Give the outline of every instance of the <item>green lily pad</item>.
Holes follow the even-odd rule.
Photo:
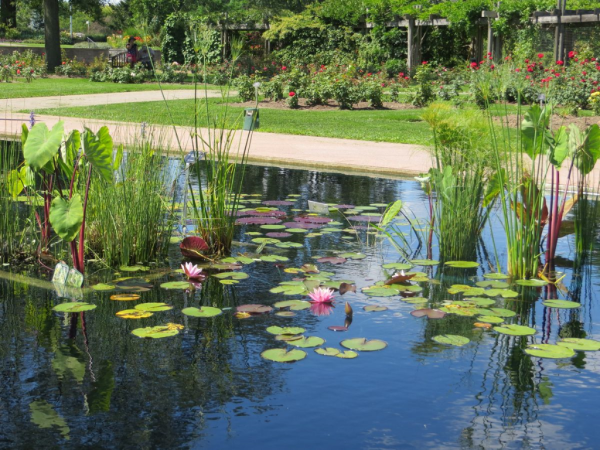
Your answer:
[[[263,233],[255,231],[250,231],[252,232],[246,232],[245,234],[249,236],[262,236],[263,234]]]
[[[476,319],[480,322],[495,324],[503,323],[504,321],[503,317],[484,315],[486,316],[480,316]]]
[[[433,337],[432,339],[439,343],[457,346],[461,346],[465,345],[471,341],[467,338],[462,336],[456,335],[447,334],[445,335],[438,335]]]
[[[413,265],[422,266],[431,266],[438,265],[440,261],[428,259],[415,259],[410,261]]]
[[[315,349],[315,353],[325,356],[335,356],[339,354],[340,352],[341,351],[336,348],[329,347],[327,348],[319,348]]]
[[[465,301],[476,306],[487,306],[495,304],[497,302],[494,300],[489,298],[479,297],[469,297],[469,298],[465,300]]]
[[[188,316],[194,317],[205,318],[214,317],[222,314],[222,310],[218,308],[214,307],[207,306],[203,306],[200,308],[192,307],[184,308],[181,312]]]
[[[293,349],[289,351],[284,348],[280,349],[272,349],[266,350],[261,353],[261,357],[267,360],[284,363],[289,363],[298,361],[303,359],[308,355],[304,351],[297,349]]]
[[[131,272],[144,271],[148,271],[149,269],[150,268],[143,266],[139,265],[135,265],[133,266],[120,266],[119,269],[121,271]]]
[[[510,287],[509,283],[503,281],[497,280],[493,280],[491,281],[480,281],[476,283],[477,286],[483,288],[487,288],[487,287],[499,289],[504,289]]]
[[[575,302],[563,300],[551,299],[550,300],[546,300],[542,302],[543,305],[547,307],[557,308],[564,309],[573,309],[580,308],[582,304]]]
[[[502,280],[510,278],[508,275],[501,273],[497,272],[495,273],[488,273],[483,275],[484,278],[496,280]]]
[[[215,277],[220,279],[224,279],[241,280],[246,279],[250,276],[246,273],[242,272],[221,272],[223,273],[219,273],[212,275]]]
[[[491,297],[495,297],[500,296],[504,298],[513,298],[518,296],[518,292],[508,289],[490,289],[483,292],[487,295]]]
[[[89,311],[97,308],[97,305],[87,303],[83,302],[69,302],[67,303],[63,303],[56,306],[52,308],[54,311],[68,313],[76,313],[80,312]]]
[[[252,242],[258,244],[277,244],[281,242],[279,239],[273,238],[256,238],[252,239]]]
[[[490,308],[486,310],[486,315],[491,316],[507,318],[516,316],[516,312],[507,309],[501,308]]]
[[[286,228],[285,231],[291,233],[308,233],[308,230],[303,228]]]
[[[403,298],[402,301],[406,303],[413,304],[425,303],[429,301],[427,298],[421,297],[410,297],[408,298]]]
[[[361,291],[368,296],[381,297],[389,297],[399,295],[400,291],[398,289],[390,287],[376,286],[377,287],[365,288]]]
[[[530,344],[524,351],[528,354],[532,356],[543,358],[559,359],[564,358],[569,358],[575,355],[575,351],[573,349],[563,346],[556,345],[550,344]]]
[[[346,252],[338,255],[340,257],[353,260],[362,260],[362,259],[366,258],[366,255],[362,253],[354,252]]]
[[[472,261],[449,261],[444,264],[450,267],[459,268],[474,268],[479,267],[479,263]]]
[[[588,339],[572,338],[565,338],[556,344],[564,347],[570,348],[577,351],[600,351],[600,342],[595,340]]]
[[[236,257],[231,257],[225,258],[220,261],[221,263],[230,264],[234,264],[238,263],[245,264],[250,264],[254,262],[254,259],[252,258],[247,257],[243,256],[238,256]]]
[[[530,279],[528,280],[518,280],[517,279],[516,284],[523,286],[532,287],[542,287],[548,284],[546,281],[538,279]]]
[[[525,336],[534,335],[537,331],[535,329],[527,326],[515,325],[505,325],[501,327],[494,327],[494,330],[502,334],[517,336]]]
[[[308,337],[302,337],[301,339],[290,341],[289,344],[296,347],[304,348],[308,348],[317,347],[325,343],[325,340],[319,337],[313,336]]]
[[[91,288],[97,291],[108,291],[116,289],[116,287],[115,285],[100,283],[99,283],[95,285]]]
[[[309,309],[311,305],[310,302],[302,300],[289,300],[277,302],[273,305],[278,308],[288,308],[292,311],[298,311],[302,310]]]
[[[276,255],[265,255],[260,257],[260,260],[264,262],[285,262],[289,261],[289,258],[287,257]]]
[[[117,311],[116,316],[125,319],[140,319],[149,317],[153,316],[153,313],[148,311],[143,311],[136,309],[129,309],[125,310]]]
[[[288,327],[270,326],[265,330],[269,333],[275,335],[297,335],[301,334],[305,332],[305,329],[301,327]]]
[[[132,334],[141,338],[151,338],[155,339],[174,336],[178,334],[180,329],[183,329],[183,326],[178,324],[169,324],[165,325],[152,327],[138,328],[133,330]]]
[[[382,266],[382,267],[386,269],[403,270],[408,270],[412,268],[413,266],[412,264],[400,263],[390,263]]]
[[[270,230],[281,230],[287,228],[283,225],[271,224],[267,224],[265,225],[261,225],[260,227],[261,229]]]
[[[384,341],[375,339],[371,340],[367,340],[366,338],[354,338],[352,339],[348,339],[341,342],[342,346],[351,350],[366,351],[376,351],[381,350],[387,347],[387,343]]]
[[[357,353],[354,351],[350,350],[346,350],[346,351],[336,354],[335,357],[343,359],[353,359],[358,357],[358,353]]]
[[[299,248],[303,247],[303,245],[299,243],[293,242],[282,242],[277,244],[276,243],[275,247],[280,248],[286,249],[291,248]]]
[[[157,302],[147,302],[149,303],[144,303],[136,305],[134,308],[137,310],[152,312],[156,312],[170,310],[174,307],[165,303]]]
[[[467,303],[461,304],[455,303],[451,303],[439,308],[439,310],[447,313],[467,317],[471,317],[480,314],[482,314],[482,310]]]
[[[293,317],[297,314],[291,311],[278,311],[274,314],[277,316],[284,317]]]
[[[289,334],[285,334],[283,335],[277,335],[276,334],[275,339],[279,341],[283,341],[287,342],[300,339],[304,337],[304,336],[300,334],[294,335]]]
[[[230,285],[239,284],[239,281],[237,280],[230,279],[226,279],[224,280],[219,280],[220,283],[224,285]]]
[[[307,295],[308,291],[304,285],[300,286],[287,286],[283,285],[270,289],[269,292],[278,294],[279,293],[286,295]]]
[[[167,289],[187,289],[190,287],[190,283],[186,281],[174,281],[172,282],[166,282],[161,284],[160,287]]]
[[[368,306],[364,306],[363,309],[368,312],[377,312],[384,311],[388,310],[388,308],[384,306],[374,305],[366,305]]]

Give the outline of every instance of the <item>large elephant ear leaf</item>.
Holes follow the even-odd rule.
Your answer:
[[[23,147],[24,147],[27,140],[28,134],[29,134],[29,130],[26,124],[22,124],[22,128],[21,141]]]
[[[532,159],[541,153],[544,143],[547,143],[549,138],[547,129],[552,111],[551,107],[548,105],[542,109],[538,105],[534,105],[525,113],[521,128],[521,134],[523,145],[523,149]]]
[[[381,227],[385,227],[391,223],[398,215],[400,213],[402,206],[402,200],[397,200],[392,204],[388,206],[383,215],[383,217],[380,223]]]
[[[47,172],[52,172],[52,168],[49,164],[59,151],[62,140],[64,129],[63,121],[59,121],[50,131],[44,123],[38,123],[33,126],[29,132],[23,149],[24,157],[27,163],[33,170],[38,171],[43,169]]]
[[[570,149],[568,141],[568,134],[566,130],[566,127],[562,126],[555,133],[553,145],[550,146],[550,162],[559,170],[563,162],[570,153]]]
[[[103,126],[96,135],[90,130],[86,128],[82,138],[84,152],[87,159],[106,181],[112,181],[113,177],[113,163],[112,159],[113,147],[113,141],[106,126]]]
[[[575,152],[575,165],[581,173],[583,175],[589,174],[594,167],[600,155],[600,128],[596,123],[588,128],[585,134],[582,133],[578,130],[572,129],[570,135],[576,135],[571,144]]]
[[[65,175],[70,178],[72,174],[74,168],[74,164],[81,146],[81,136],[78,130],[73,130],[61,146],[61,158],[59,158],[59,164]]]
[[[52,226],[54,230],[64,241],[69,242],[73,241],[78,233],[83,222],[83,206],[80,194],[74,194],[70,200],[63,199],[62,197],[57,197],[52,201],[49,218]]]

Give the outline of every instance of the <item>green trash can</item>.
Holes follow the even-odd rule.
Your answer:
[[[247,130],[249,131],[254,130],[259,128],[259,112],[258,108],[246,108],[244,111],[244,117],[243,130]]]

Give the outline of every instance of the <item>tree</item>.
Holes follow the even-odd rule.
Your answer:
[[[61,64],[60,32],[59,21],[59,0],[43,0],[43,8],[45,27],[45,42],[46,62],[48,71],[52,72],[55,68]]]
[[[17,11],[16,6],[16,0],[0,0],[0,25],[3,25],[7,28],[11,28],[16,27],[16,15]]]

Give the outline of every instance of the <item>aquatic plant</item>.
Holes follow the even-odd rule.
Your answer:
[[[327,288],[316,287],[313,291],[308,294],[311,299],[313,303],[331,303],[333,300],[333,296],[334,290]]]
[[[201,268],[199,268],[191,262],[187,262],[187,263],[181,265],[181,267],[188,279],[192,280],[196,280],[204,277],[204,275]]]

